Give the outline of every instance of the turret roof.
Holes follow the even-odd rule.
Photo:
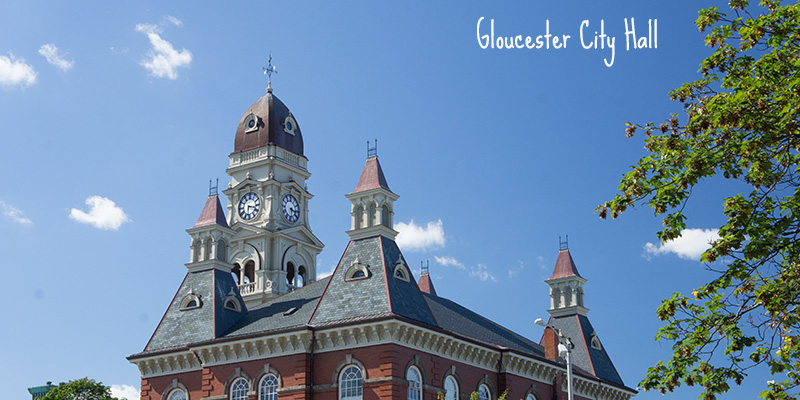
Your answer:
[[[214,194],[209,196],[207,201],[196,223],[193,227],[194,228],[211,225],[219,225],[225,228],[230,228],[226,220],[225,215],[218,197],[218,195]]]
[[[573,276],[581,277],[574,262],[568,248],[560,250],[557,258],[556,263],[552,276],[548,280],[568,277]]]
[[[356,187],[352,193],[355,193],[377,188],[382,188],[391,192],[379,162],[377,156],[372,156],[367,159]]]

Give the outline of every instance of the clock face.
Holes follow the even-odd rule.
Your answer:
[[[283,197],[282,202],[282,208],[284,217],[288,222],[293,223],[297,221],[299,216],[299,204],[296,198],[292,194],[288,194]]]
[[[239,203],[238,208],[238,212],[241,218],[245,220],[250,220],[254,218],[258,213],[260,209],[261,201],[259,197],[256,193],[250,192],[242,197]]]

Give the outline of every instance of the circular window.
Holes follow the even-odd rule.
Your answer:
[[[252,128],[255,127],[256,123],[255,119],[251,119],[248,123],[248,128]]]
[[[291,122],[292,121],[286,121],[286,130],[291,131],[293,130],[293,126]]]

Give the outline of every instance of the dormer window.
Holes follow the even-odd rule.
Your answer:
[[[227,296],[222,300],[223,308],[225,309],[237,312],[241,312],[242,308],[238,298],[235,292],[233,287]]]
[[[365,279],[369,278],[370,274],[368,266],[359,262],[357,257],[346,272],[345,277],[345,281],[351,281]]]
[[[289,115],[284,119],[283,124],[284,128],[284,132],[294,136],[297,128],[297,124],[291,113],[289,113]]]
[[[194,293],[191,289],[190,292],[182,299],[181,304],[179,310],[184,311],[199,308],[202,306],[202,303],[199,295],[194,294]]]
[[[409,272],[404,262],[400,258],[394,267],[393,274],[394,278],[402,280],[406,282],[410,281],[409,275],[410,276]]]
[[[258,130],[261,118],[251,112],[245,118],[243,124],[245,129],[245,133],[253,132]]]
[[[591,347],[596,350],[602,350],[602,347],[598,337],[594,332],[591,336]]]

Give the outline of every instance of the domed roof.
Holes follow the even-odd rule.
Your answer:
[[[299,126],[286,105],[269,91],[254,103],[250,107],[241,119],[236,131],[234,147],[234,152],[245,151],[272,144],[298,155],[303,156],[303,140]]]

